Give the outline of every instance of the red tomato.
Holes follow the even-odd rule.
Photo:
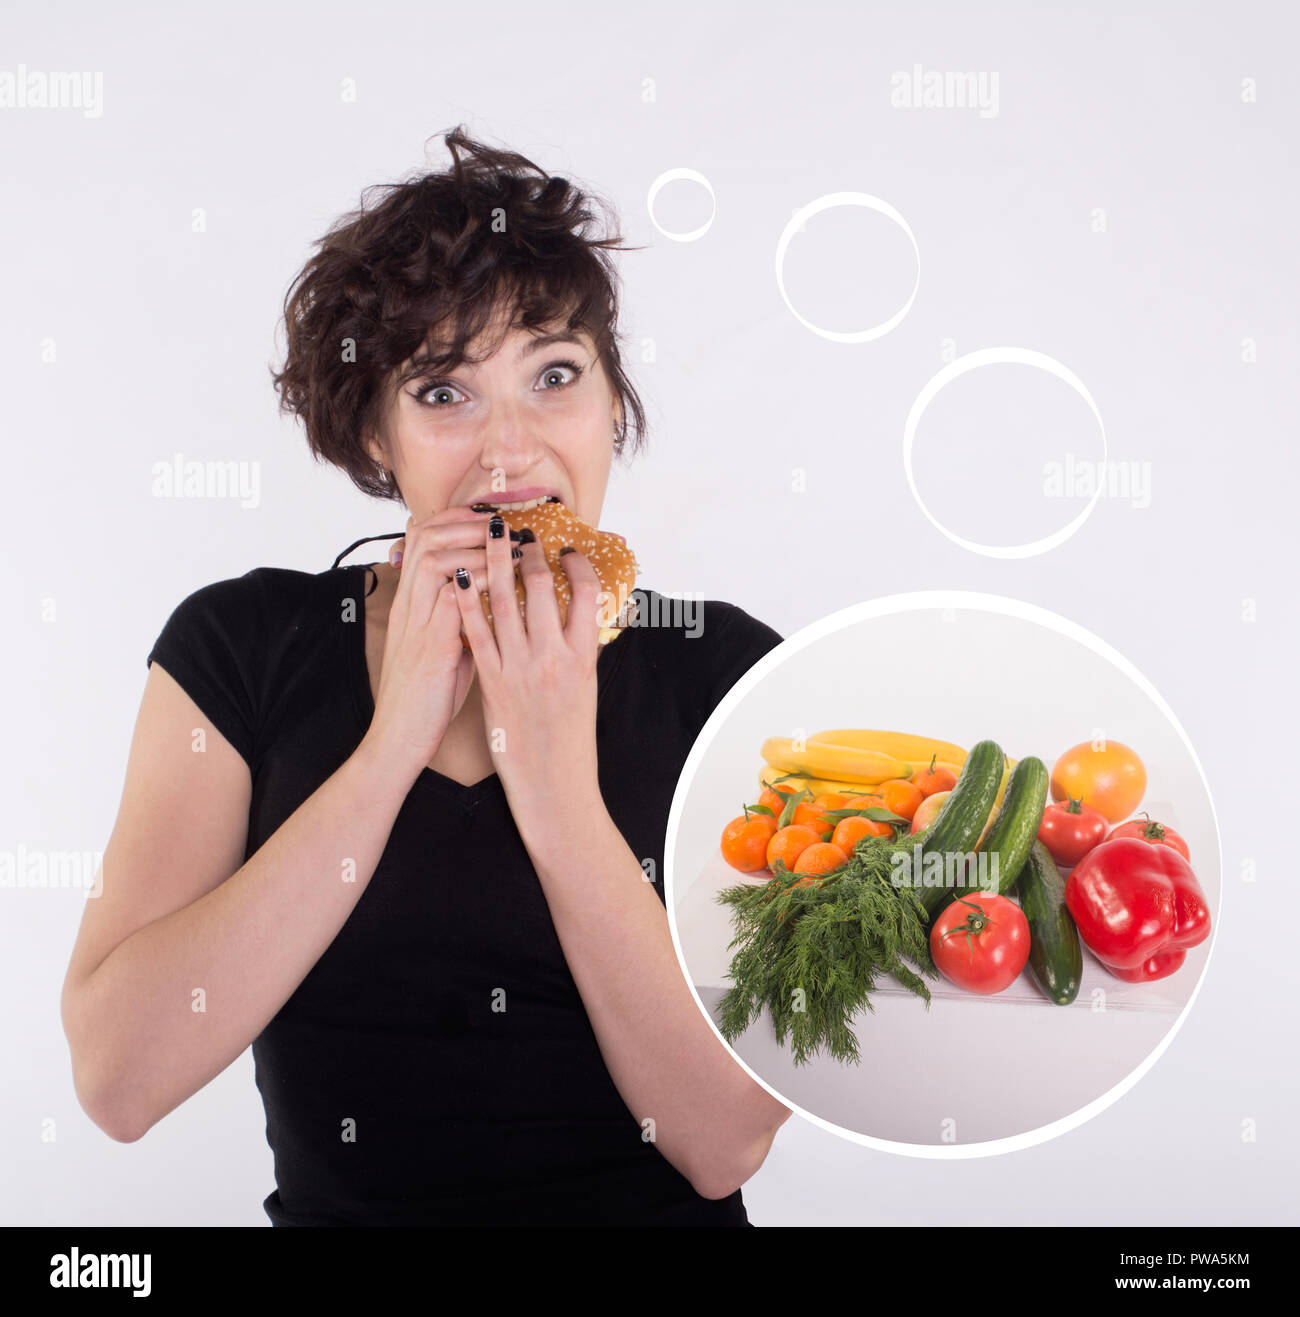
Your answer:
[[[1045,808],[1038,833],[1039,839],[1059,865],[1071,867],[1105,839],[1109,821],[1100,811],[1084,804],[1081,799],[1070,798],[1067,803],[1055,803]]]
[[[975,892],[951,902],[937,917],[930,933],[930,948],[936,966],[951,982],[972,992],[990,995],[1004,990],[1017,978],[1027,963],[1030,947],[1030,933],[1026,917],[1018,905],[1006,897]]]
[[[1132,819],[1113,828],[1105,839],[1109,841],[1119,837],[1135,837],[1155,845],[1166,845],[1176,850],[1190,862],[1189,850],[1185,841],[1177,832],[1168,826],[1152,820],[1147,813],[1141,818]]]

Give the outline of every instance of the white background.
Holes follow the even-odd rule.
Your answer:
[[[807,4],[765,12],[743,4],[563,7],[232,3],[205,15],[147,4],[7,5],[0,67],[103,72],[104,113],[0,109],[0,248],[7,254],[0,333],[9,474],[4,486],[6,748],[0,780],[0,849],[101,850],[112,827],[149,648],[173,605],[198,586],[266,564],[320,571],[355,537],[401,528],[405,512],[366,501],[340,474],[312,463],[297,427],[277,417],[270,377],[281,298],[317,236],[369,186],[425,166],[424,141],[459,123],[609,197],[636,252],[622,255],[627,362],[651,410],[650,453],[613,479],[601,524],[628,536],[654,589],[733,600],[786,635],[850,603],[919,588],[982,590],[1055,608],[1117,647],[1164,693],[1204,763],[1223,833],[1225,892],[1218,937],[1199,1000],[1168,1052],[1131,1093],[1079,1130],[1026,1152],[965,1162],[930,1162],[859,1148],[794,1117],[744,1194],[756,1224],[1042,1222],[1177,1223],[1296,1222],[1291,917],[1295,865],[1285,846],[1294,762],[1296,332],[1295,15],[1285,4],[1115,4],[1048,12],[1036,4]],[[82,896],[1,891],[0,1222],[261,1224],[272,1169],[248,1053],[133,1146],[113,1144],[76,1105],[57,1006]],[[1049,354],[1084,380],[1102,415],[1112,459],[1150,464],[1150,506],[1104,497],[1075,537],[1041,557],[1005,561],[963,551],[928,522],[908,492],[901,433],[916,394],[955,355],[1009,344]],[[1035,538],[1076,514],[1079,502],[1041,498],[1043,462],[1100,454],[1096,422],[1073,391],[1032,369],[998,366],[962,378],[936,398],[917,433],[916,478],[931,511],[959,534],[996,545]],[[795,208],[840,190],[882,197],[906,218],[922,255],[916,303],[896,330],[872,342],[834,343],[799,324],[776,288],[774,250]],[[815,216],[791,243],[784,272],[791,299],[816,324],[847,331],[888,320],[917,279],[911,243],[884,215],[844,207]],[[259,463],[260,503],[152,498],[152,467],[179,452],[189,459]],[[657,233],[644,202],[656,176],[685,166],[711,181],[717,216],[701,240],[675,243]],[[894,73],[996,72],[998,111],[891,106]],[[670,231],[696,228],[712,210],[703,188],[674,182],[657,198],[656,217]],[[435,138],[426,166],[448,159]]]

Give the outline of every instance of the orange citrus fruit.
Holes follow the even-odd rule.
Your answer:
[[[902,779],[890,779],[879,784],[876,790],[885,802],[885,807],[910,821],[925,797],[924,792],[912,782]]]
[[[846,817],[839,822],[832,835],[831,844],[838,847],[848,855],[853,853],[857,845],[866,836],[889,835],[893,831],[888,825],[860,817]]]
[[[766,853],[768,844],[776,830],[776,821],[766,815],[754,813],[736,817],[723,828],[720,845],[723,857],[729,865],[743,872],[755,872],[766,868]]]
[[[765,787],[760,796],[758,803],[771,809],[775,818],[779,819],[784,809],[789,797],[795,793],[792,788],[782,787]]]
[[[848,857],[844,851],[834,844],[822,842],[817,842],[804,849],[798,858],[793,873],[805,876],[808,882],[840,869],[847,861]]]
[[[776,872],[775,866],[777,859],[789,870],[793,872],[800,856],[804,850],[821,841],[820,835],[804,824],[791,824],[773,833],[767,846],[765,856],[769,868]]]
[[[1066,751],[1056,762],[1051,774],[1050,787],[1052,800],[1078,799],[1098,810],[1112,823],[1124,821],[1137,811],[1146,790],[1147,778],[1144,763],[1132,748],[1115,741],[1083,742]]]

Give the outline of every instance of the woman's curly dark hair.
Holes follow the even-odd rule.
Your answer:
[[[302,418],[313,457],[342,468],[361,491],[378,498],[400,500],[401,495],[364,448],[362,433],[380,417],[385,391],[430,370],[453,370],[468,359],[468,348],[499,312],[506,312],[503,335],[512,327],[537,332],[564,319],[570,332],[588,331],[622,406],[622,423],[614,450],[621,457],[632,432],[631,452],[644,446],[645,414],[639,396],[622,369],[618,341],[618,276],[607,250],[624,250],[619,233],[588,238],[592,199],[562,177],[549,176],[524,156],[478,143],[457,126],[443,138],[454,160],[450,170],[363,189],[360,207],[335,222],[292,284],[283,303],[288,346],[283,370],[271,373],[282,411]],[[425,349],[431,330],[452,327],[437,356]],[[368,194],[380,187],[383,199],[371,207]]]

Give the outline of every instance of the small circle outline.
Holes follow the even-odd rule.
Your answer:
[[[651,222],[662,236],[678,242],[695,242],[709,232],[717,214],[717,199],[713,188],[706,175],[687,167],[678,167],[663,172],[651,183],[647,196],[647,211]],[[695,182],[704,187],[710,197],[714,209],[704,224],[693,230],[680,233],[667,230],[659,222],[654,212],[654,204],[658,194],[668,183],[681,180]]]

